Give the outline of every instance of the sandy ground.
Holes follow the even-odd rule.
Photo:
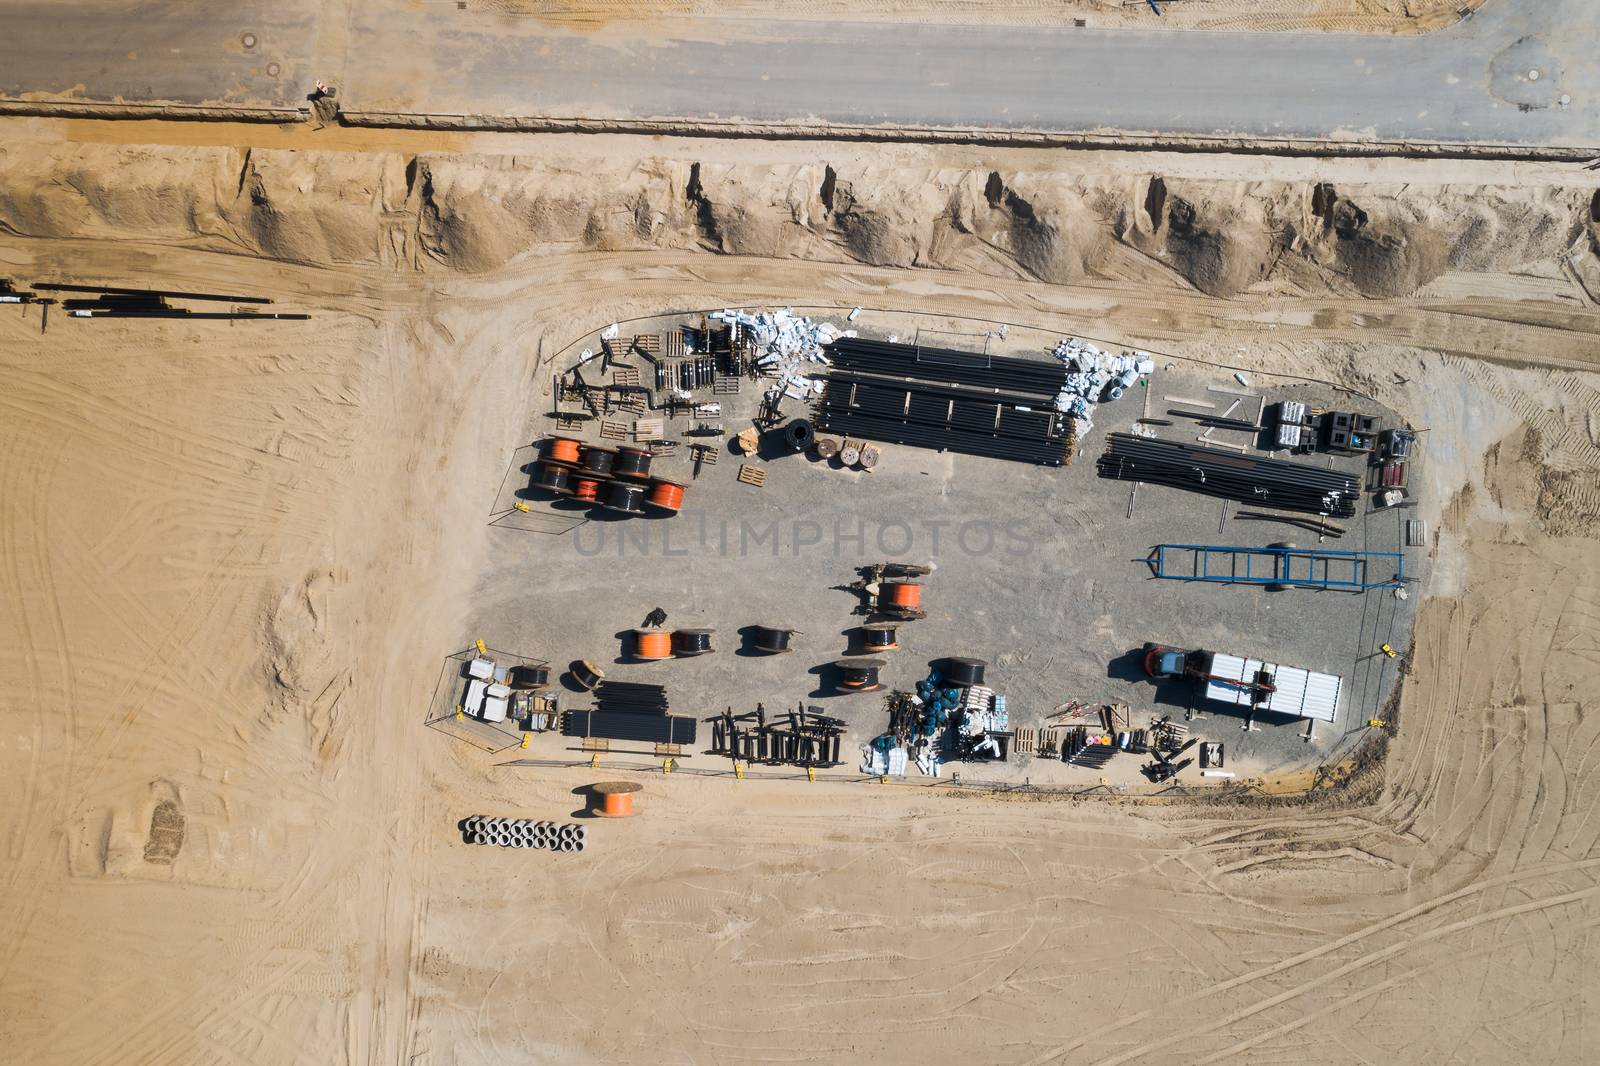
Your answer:
[[[282,325],[84,323],[0,313],[0,550],[9,594],[0,602],[0,772],[6,803],[0,1035],[16,1061],[44,1063],[429,1063],[843,1060],[1062,1062],[1589,1062],[1600,1043],[1600,800],[1592,678],[1600,666],[1600,318],[1557,254],[1441,273],[1408,295],[1383,299],[1275,275],[1227,299],[1202,294],[1154,255],[1065,285],[1016,271],[708,254],[703,245],[603,250],[574,239],[464,275],[416,250],[418,221],[373,185],[386,224],[384,252],[334,266],[265,261],[224,216],[199,214],[203,232],[162,229],[172,205],[155,199],[143,239],[104,214],[41,236],[0,235],[0,275],[87,277],[270,295],[316,318]],[[1343,790],[1288,804],[1228,807],[1022,802],[878,786],[648,777],[638,820],[594,825],[583,856],[466,848],[452,826],[471,812],[565,820],[593,772],[505,767],[418,724],[441,658],[467,643],[468,596],[490,541],[483,515],[521,431],[539,361],[601,322],[673,307],[782,302],[847,305],[866,295],[878,306],[1016,321],[1347,381],[1428,426],[1435,563],[1389,756]]]
[[[690,14],[715,17],[773,17],[839,20],[906,20],[1019,25],[1062,25],[1076,19],[1091,27],[1255,31],[1406,33],[1428,32],[1456,23],[1459,9],[1480,7],[1486,0],[1161,0],[1159,19],[1143,0],[873,0],[869,3],[822,0],[801,6],[775,4],[768,0],[468,0],[468,8],[593,26],[625,19],[658,18]]]

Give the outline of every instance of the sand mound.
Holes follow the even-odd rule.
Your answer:
[[[1168,264],[1198,290],[1214,296],[1229,297],[1268,277],[1284,247],[1268,216],[1269,199],[1250,188],[1236,183],[1205,185],[1190,182],[1173,189],[1159,176],[1149,180],[1134,212],[1124,212],[1122,237],[1134,246]]]
[[[238,172],[230,164],[230,152],[226,149],[63,144],[41,149],[36,144],[17,149],[0,148],[0,227],[31,236],[51,237],[139,235],[148,239],[184,239],[217,235],[225,230],[218,213],[219,189],[231,194]]]
[[[232,210],[242,231],[247,232],[261,254],[274,258],[311,264],[363,262],[377,258],[383,215],[404,208],[407,193],[405,173],[397,157],[259,150],[246,153],[241,169],[239,196]]]
[[[973,234],[986,244],[1012,257],[1022,270],[1038,279],[1060,284],[1076,283],[1094,270],[1105,256],[1110,240],[1110,225],[1089,207],[1081,190],[1065,179],[1027,174],[1004,177],[996,171],[981,180],[977,172],[969,172],[957,185],[949,206],[950,225],[958,232]]]
[[[24,152],[0,148],[0,228],[38,236],[116,236],[240,248],[277,259],[309,264],[369,263],[395,250],[408,263],[414,246],[441,266],[471,272],[491,271],[519,256],[568,249],[700,248],[726,254],[946,269],[1067,284],[1093,277],[1145,276],[1149,264],[1117,249],[1119,243],[1170,268],[1203,293],[1227,298],[1265,282],[1287,292],[1333,291],[1388,298],[1411,293],[1446,270],[1499,272],[1564,260],[1591,291],[1600,268],[1586,242],[1597,212],[1592,188],[1365,185],[1341,191],[1325,185],[993,170],[975,167],[875,166],[876,154],[860,151],[846,163],[697,162],[679,158],[432,156],[59,144]]]
[[[1319,186],[1313,196],[1312,211],[1322,217],[1325,235],[1332,236],[1334,257],[1362,295],[1377,297],[1396,297],[1406,295],[1437,277],[1445,269],[1449,257],[1445,241],[1438,232],[1398,216],[1395,204],[1384,204],[1387,214],[1375,218],[1368,210],[1326,186]]]

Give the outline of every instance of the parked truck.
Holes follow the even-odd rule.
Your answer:
[[[1204,684],[1204,698],[1253,711],[1265,711],[1334,723],[1344,682],[1340,677],[1226,653],[1197,650],[1188,651],[1165,645],[1151,643],[1145,645],[1144,670],[1153,679],[1185,678]]]

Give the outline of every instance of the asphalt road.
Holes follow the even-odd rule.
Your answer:
[[[1453,29],[1422,37],[1121,31],[682,18],[573,32],[529,18],[461,11],[446,3],[399,4],[353,0],[350,12],[313,2],[139,5],[137,20],[121,4],[24,2],[10,4],[12,31],[0,46],[0,95],[71,94],[81,98],[297,106],[317,76],[340,85],[344,110],[514,117],[813,122],[1068,132],[1114,130],[1174,134],[1472,141],[1520,145],[1600,145],[1600,5],[1590,0],[1500,0]],[[253,52],[238,47],[245,32],[259,34]]]

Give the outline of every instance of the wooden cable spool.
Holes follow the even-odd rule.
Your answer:
[[[617,454],[614,449],[598,445],[588,445],[583,448],[580,472],[598,477],[604,477],[610,474],[615,463]]]
[[[658,478],[653,481],[647,501],[652,506],[675,513],[681,509],[685,488],[682,484]]]
[[[653,661],[673,658],[672,635],[666,631],[655,629],[637,628],[633,630],[635,655],[639,659]]]
[[[547,459],[541,462],[534,481],[538,487],[549,491],[566,494],[572,492],[573,467],[568,464]]]
[[[581,441],[575,438],[557,436],[550,439],[547,449],[547,459],[562,463],[575,465],[579,462]]]
[[[612,468],[613,476],[643,480],[648,480],[652,457],[651,453],[645,449],[626,447],[618,450]]]
[[[892,622],[879,622],[862,625],[864,636],[863,642],[866,649],[872,652],[895,650],[899,648],[897,640],[897,624]]]
[[[572,487],[572,495],[578,500],[592,503],[597,501],[600,486],[605,483],[597,479],[580,477],[574,480]]]
[[[599,685],[604,678],[604,672],[592,662],[587,660],[575,660],[569,666],[569,672],[580,687],[592,691]]]
[[[690,657],[706,654],[713,651],[710,639],[715,630],[708,628],[688,628],[674,631],[671,640],[673,652],[680,657]]]
[[[840,685],[846,692],[862,692],[873,691],[881,688],[878,673],[886,660],[871,658],[847,658],[838,660],[834,664],[841,674]]]
[[[764,654],[782,654],[794,650],[789,646],[791,637],[797,631],[790,628],[757,625],[754,629],[751,640],[753,649]]]
[[[599,800],[599,805],[592,813],[605,817],[625,817],[634,814],[633,795],[641,790],[642,786],[634,782],[612,781],[598,783],[590,787],[591,791]]]
[[[597,501],[598,505],[607,509],[627,514],[639,514],[643,512],[644,486],[635,482],[616,480],[607,482],[601,487]]]
[[[978,686],[983,684],[987,662],[981,659],[962,657],[950,657],[943,661],[945,679],[957,686],[964,687]]]

